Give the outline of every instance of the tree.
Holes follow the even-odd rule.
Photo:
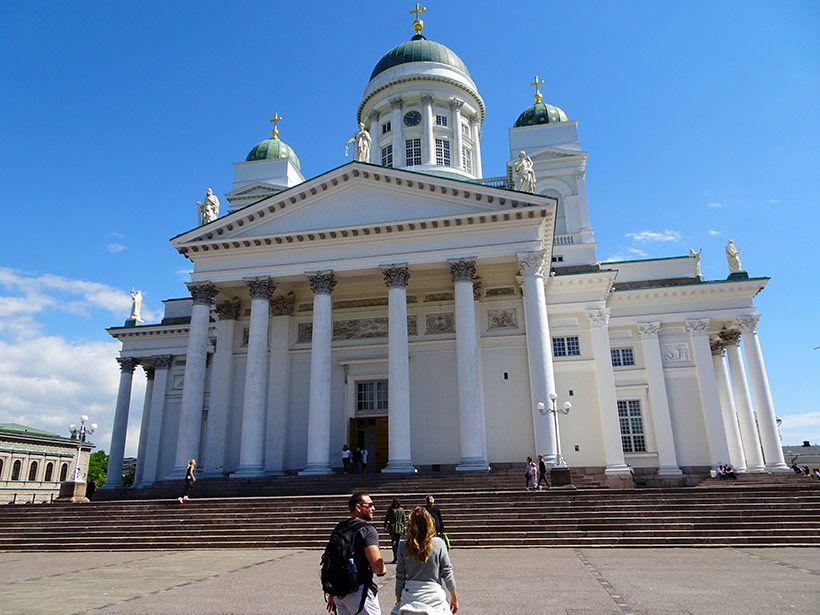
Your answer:
[[[106,475],[109,457],[102,449],[94,452],[89,456],[87,482],[93,482],[97,488],[102,487],[106,480]]]

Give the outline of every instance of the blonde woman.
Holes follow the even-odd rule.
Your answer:
[[[195,476],[196,462],[194,458],[189,459],[185,477],[185,488],[182,496],[177,498],[180,504],[182,504],[189,501],[189,496],[192,490],[194,484],[197,480]]]
[[[454,575],[445,542],[437,536],[435,522],[429,513],[422,507],[415,507],[408,517],[405,532],[405,538],[399,544],[396,574],[396,603],[390,615],[406,615],[418,613],[441,615],[458,612],[458,600]],[[442,584],[446,587],[450,595],[449,605]]]

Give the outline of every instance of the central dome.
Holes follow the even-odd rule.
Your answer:
[[[400,44],[388,51],[377,63],[370,76],[370,82],[378,75],[390,68],[402,64],[416,62],[434,62],[444,64],[461,72],[469,77],[469,73],[465,64],[453,51],[444,45],[427,39],[421,35],[414,35],[411,40]]]
[[[277,136],[264,140],[254,146],[245,159],[249,162],[254,161],[280,159],[289,159],[296,169],[300,171],[300,162],[295,152],[286,144],[277,137],[279,136]]]

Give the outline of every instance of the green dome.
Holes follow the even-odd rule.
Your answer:
[[[534,104],[522,112],[513,126],[515,127],[565,122],[569,119],[565,112],[557,106],[544,102]]]
[[[449,48],[439,43],[428,40],[423,35],[414,35],[411,40],[400,44],[388,51],[379,61],[373,70],[370,77],[371,82],[378,75],[392,67],[406,63],[417,62],[435,62],[444,64],[460,71],[469,76],[467,68],[463,61]]]
[[[273,137],[262,141],[253,147],[253,148],[247,156],[245,161],[254,161],[280,159],[289,159],[298,171],[300,168],[300,161],[292,148],[291,148],[277,137]]]

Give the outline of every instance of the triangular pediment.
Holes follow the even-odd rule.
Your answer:
[[[261,182],[253,182],[224,194],[225,198],[229,200],[242,199],[258,196],[261,198],[279,193],[286,188],[282,186],[277,186]]]
[[[574,159],[587,159],[587,153],[583,151],[567,149],[553,146],[554,147],[545,147],[529,153],[530,157],[535,160],[544,160],[567,161]]]
[[[314,232],[346,228],[410,222],[460,216],[493,214],[531,205],[548,207],[553,201],[543,196],[527,194],[462,181],[359,163],[349,163],[328,173],[262,199],[208,224],[178,236],[172,240],[176,247],[201,241],[261,238],[294,233]]]

